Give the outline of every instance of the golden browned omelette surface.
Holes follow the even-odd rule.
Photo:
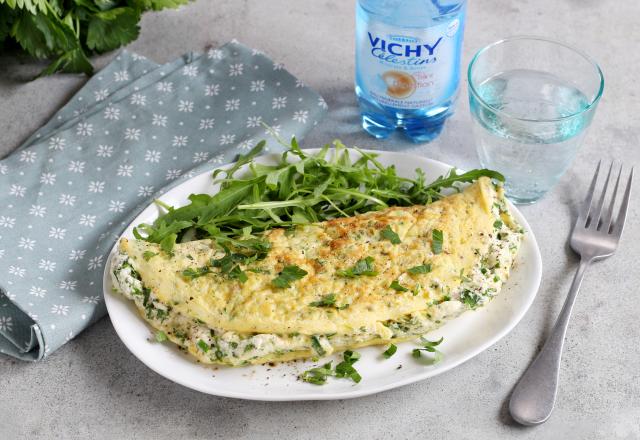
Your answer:
[[[426,332],[468,308],[475,308],[497,293],[508,274],[523,233],[509,215],[501,189],[496,189],[489,179],[483,177],[463,191],[426,206],[396,207],[352,217],[299,226],[292,230],[275,229],[263,234],[272,246],[264,259],[240,266],[247,280],[232,279],[210,263],[225,256],[224,252],[209,239],[176,244],[173,256],[166,255],[154,244],[139,240],[121,240],[119,257],[114,259],[113,270],[115,287],[135,301],[150,324],[168,333],[169,338],[205,361],[235,364],[305,356],[345,347],[387,342],[395,338],[404,339]],[[289,287],[278,287],[273,280],[291,265],[307,273],[291,282]],[[262,335],[269,339],[254,356],[240,351],[258,343],[248,341]],[[209,274],[195,278],[185,277],[183,272],[208,267]],[[368,263],[366,275],[353,269]]]

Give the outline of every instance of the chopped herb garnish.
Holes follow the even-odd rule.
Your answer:
[[[307,382],[317,385],[322,385],[326,383],[327,377],[335,375],[334,371],[332,369],[332,362],[329,362],[320,367],[313,368],[304,372],[300,375],[300,379]]]
[[[301,279],[309,273],[295,265],[289,265],[284,267],[277,277],[272,280],[272,285],[279,288],[286,288],[290,287],[291,283],[297,280]]]
[[[425,274],[431,272],[432,268],[430,264],[421,264],[423,265],[415,266],[413,267],[408,269],[407,272],[414,275],[421,274]]]
[[[397,350],[397,346],[393,344],[390,344],[390,346],[382,354],[384,358],[388,359],[392,357],[396,352]]]
[[[475,309],[481,301],[481,296],[471,290],[465,289],[460,295],[460,301],[467,305],[471,309]]]
[[[497,275],[495,275],[493,279],[494,282],[496,282],[500,281],[500,277]]]
[[[245,272],[243,272],[240,268],[240,266],[236,265],[229,271],[228,276],[231,279],[236,279],[243,283],[247,281],[248,277]]]
[[[443,244],[443,233],[441,230],[435,229],[433,230],[432,231],[432,242],[431,247],[434,254],[439,254],[442,252]]]
[[[381,232],[381,237],[389,241],[394,245],[399,244],[401,243],[401,239],[399,238],[398,234],[393,231],[389,225],[387,225]]]
[[[323,356],[326,352],[320,343],[319,339],[317,336],[313,335],[311,338],[311,343],[312,347],[316,352],[319,356]]]
[[[159,254],[151,251],[144,251],[143,254],[143,259],[146,261],[148,261],[153,257]]]
[[[329,376],[333,376],[337,378],[348,378],[357,383],[361,382],[362,377],[352,365],[360,359],[360,353],[348,350],[343,353],[343,361],[336,365],[335,369],[332,368],[332,362],[328,362],[320,367],[313,368],[304,372],[299,376],[301,380],[317,385],[323,385],[326,383]]]
[[[360,359],[360,355],[358,352],[354,352],[350,350],[346,350],[343,355],[344,361],[336,365],[335,372],[335,376],[339,378],[349,378],[356,383],[360,382],[362,378],[360,374],[356,370],[352,365]]]
[[[210,346],[204,341],[200,339],[197,341],[197,345],[203,352],[207,353],[210,350]]]
[[[422,337],[420,338],[422,345],[423,343],[423,348],[417,348],[412,350],[412,356],[415,358],[422,358],[422,352],[426,352],[434,354],[430,364],[432,365],[438,363],[443,359],[443,355],[436,347],[442,343],[443,339],[442,337],[436,341],[430,341]]]
[[[248,353],[247,352],[252,350],[255,349],[255,345],[251,343],[249,344],[247,344],[244,349],[244,353]]]
[[[409,291],[409,289],[401,285],[398,281],[399,280],[394,280],[390,285],[389,287],[399,292],[404,292]]]
[[[336,300],[336,296],[332,293],[333,294],[324,295],[320,300],[316,301],[310,303],[309,306],[314,307],[330,307],[335,305]]]
[[[496,220],[493,225],[493,226],[495,229],[499,229],[502,228],[503,224],[504,223],[500,220]]]
[[[207,265],[199,268],[188,268],[182,271],[182,276],[187,279],[192,280],[208,274],[211,273],[210,269]]]
[[[168,340],[166,333],[163,331],[160,330],[155,333],[155,340],[158,342],[164,342]]]
[[[370,256],[360,260],[355,264],[353,268],[348,269],[344,270],[338,270],[336,275],[352,278],[363,275],[368,276],[373,276],[377,275],[374,265],[374,259]]]

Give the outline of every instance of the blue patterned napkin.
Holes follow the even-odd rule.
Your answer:
[[[122,52],[104,69],[93,77],[79,93],[14,153],[0,162],[0,352],[27,360],[39,360],[55,350],[105,314],[102,292],[102,275],[107,254],[124,227],[160,192],[216,164],[226,163],[264,138],[272,151],[281,147],[266,134],[262,123],[269,124],[282,138],[303,137],[325,113],[326,105],[322,98],[258,51],[249,49],[233,41],[218,49],[211,49],[205,54],[190,54],[164,65],[158,65],[136,54]]]

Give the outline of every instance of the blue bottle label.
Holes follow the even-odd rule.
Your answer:
[[[360,78],[360,86],[381,105],[399,109],[418,109],[432,107],[450,98],[456,90],[458,81],[457,67],[462,36],[461,23],[458,17],[454,19],[425,29],[400,28],[376,21],[361,23],[357,30],[357,67]]]

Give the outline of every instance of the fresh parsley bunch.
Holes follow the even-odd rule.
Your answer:
[[[16,45],[35,58],[53,60],[39,75],[48,75],[59,71],[93,73],[93,67],[88,59],[89,55],[113,50],[138,38],[140,28],[138,23],[144,11],[178,7],[189,0],[0,0],[0,50]]]

